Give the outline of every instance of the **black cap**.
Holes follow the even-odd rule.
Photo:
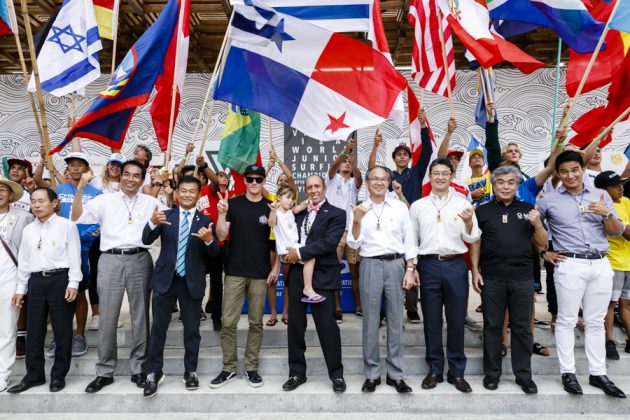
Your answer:
[[[244,175],[255,174],[256,174],[260,175],[264,177],[266,176],[265,171],[265,169],[261,166],[254,164],[255,165],[251,165],[247,166],[244,172]]]
[[[600,189],[604,189],[608,187],[617,185],[624,184],[630,179],[626,178],[621,178],[618,174],[613,171],[604,171],[597,175],[594,181],[595,186]]]
[[[412,154],[412,153],[411,149],[408,144],[403,142],[404,143],[399,143],[395,148],[392,153],[392,159],[394,159],[396,154],[398,151],[403,149],[406,150],[410,157]]]

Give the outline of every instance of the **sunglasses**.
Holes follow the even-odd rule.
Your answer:
[[[263,183],[264,178],[262,177],[246,176],[246,182],[250,184],[254,183],[261,184]]]

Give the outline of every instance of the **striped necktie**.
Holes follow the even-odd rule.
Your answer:
[[[184,277],[186,273],[185,266],[186,249],[188,240],[190,227],[189,226],[188,217],[190,213],[189,211],[184,211],[180,226],[179,235],[177,259],[177,265],[176,267],[178,276]]]

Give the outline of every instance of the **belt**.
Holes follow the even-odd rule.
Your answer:
[[[457,259],[463,257],[463,254],[439,255],[441,254],[427,254],[425,255],[420,255],[421,258],[425,258],[437,260],[452,260]]]
[[[607,256],[605,255],[607,254],[593,253],[585,254],[571,253],[567,253],[565,252],[560,254],[570,258],[583,259],[589,260],[602,259]]]
[[[44,277],[48,277],[59,274],[66,273],[69,271],[69,268],[58,268],[60,269],[55,269],[31,273],[32,276]]]
[[[382,260],[395,260],[403,257],[403,254],[397,253],[393,253],[391,254],[386,254],[375,256],[365,257],[363,258],[368,258]]]
[[[117,248],[113,248],[102,252],[107,254],[122,255],[130,255],[139,254],[137,253],[148,251],[148,249],[140,247],[136,247],[136,248],[123,249]]]

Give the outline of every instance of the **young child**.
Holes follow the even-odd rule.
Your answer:
[[[288,253],[288,248],[298,248],[301,246],[298,242],[299,237],[294,215],[303,211],[308,207],[308,199],[295,207],[294,199],[296,195],[296,191],[290,187],[282,187],[277,191],[276,198],[277,202],[273,203],[269,205],[271,212],[269,218],[269,226],[273,228],[276,240],[276,244],[277,252],[281,259]],[[326,298],[316,293],[313,288],[312,284],[312,280],[315,262],[314,258],[303,262],[303,273],[304,285],[302,302],[307,303],[318,303],[323,302]]]

